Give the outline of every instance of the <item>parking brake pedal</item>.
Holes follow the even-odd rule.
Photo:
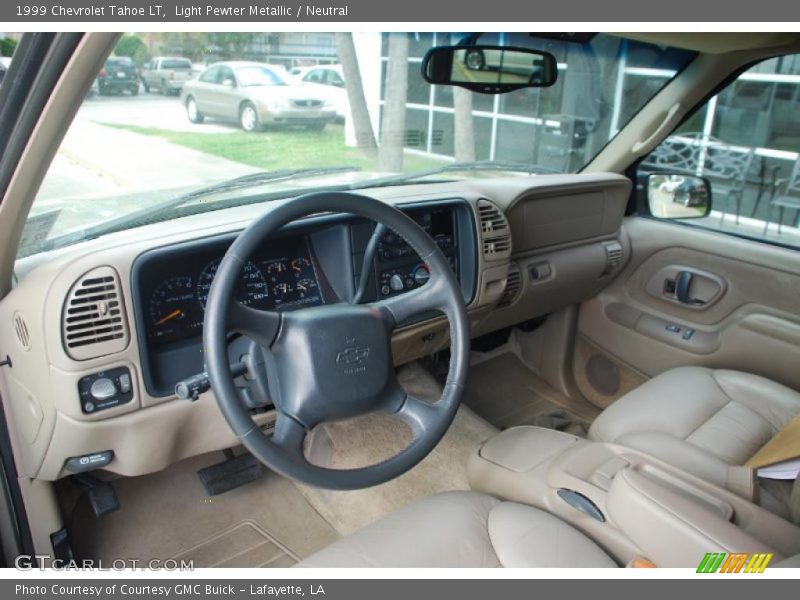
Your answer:
[[[257,480],[264,474],[263,465],[250,454],[246,453],[239,456],[235,455],[231,449],[224,450],[226,461],[197,470],[198,475],[208,496],[216,496]]]
[[[87,473],[80,473],[72,476],[73,482],[81,488],[87,496],[96,518],[101,517],[120,508],[120,504],[115,491],[111,483],[103,481]]]

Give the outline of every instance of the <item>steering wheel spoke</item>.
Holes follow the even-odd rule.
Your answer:
[[[307,432],[303,426],[287,415],[278,410],[273,435],[271,439],[273,444],[290,456],[297,460],[304,461],[303,454],[303,446]]]
[[[393,415],[408,425],[415,439],[423,437],[435,427],[436,423],[440,421],[442,417],[442,411],[438,403],[434,404],[429,403],[407,393],[401,406]]]
[[[440,311],[446,314],[450,299],[449,289],[443,276],[432,276],[426,285],[411,291],[375,302],[371,305],[381,311],[389,328],[393,329],[407,323],[411,318],[427,312]]]
[[[281,314],[276,312],[259,310],[248,307],[237,300],[231,300],[228,311],[228,325],[231,330],[243,334],[252,339],[265,348],[270,348],[276,337],[281,324]]]

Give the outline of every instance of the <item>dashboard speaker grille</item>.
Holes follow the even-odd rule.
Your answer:
[[[482,252],[485,258],[489,261],[507,259],[511,253],[511,235],[509,223],[501,210],[493,203],[485,199],[480,199],[477,204],[481,233]]]
[[[516,301],[520,294],[522,286],[522,274],[519,265],[516,263],[512,263],[509,268],[506,286],[502,295],[498,303],[498,308],[509,306]]]
[[[29,351],[31,347],[30,343],[31,341],[30,335],[26,320],[24,318],[20,313],[15,313],[13,317],[14,330],[16,335],[17,340],[22,348],[26,351]]]
[[[87,273],[72,286],[65,304],[62,321],[62,336],[68,355],[77,360],[85,360],[102,356],[121,351],[126,347],[129,341],[129,335],[118,274],[110,267],[99,267]]]

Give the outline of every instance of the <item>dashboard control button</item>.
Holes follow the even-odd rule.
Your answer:
[[[77,386],[81,409],[84,414],[96,413],[129,402],[133,399],[132,380],[130,369],[124,366],[109,369],[81,377]]]
[[[383,285],[381,288],[381,294],[385,296],[389,295],[391,292],[391,288],[387,285]]]
[[[395,274],[390,277],[389,284],[392,290],[396,291],[400,291],[404,289],[404,283],[402,278],[399,274]]]
[[[90,393],[93,398],[98,401],[103,401],[113,397],[118,393],[117,387],[112,380],[106,377],[102,377],[93,382],[90,389]]]
[[[119,384],[119,389],[121,393],[128,393],[131,389],[131,382],[130,375],[126,373],[119,376],[118,382]]]

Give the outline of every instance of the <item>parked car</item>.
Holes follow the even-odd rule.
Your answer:
[[[709,196],[707,185],[696,178],[687,178],[673,189],[673,202],[681,204],[686,207],[697,206],[702,206],[706,204]]]
[[[7,58],[3,57],[1,58],[0,59],[0,82],[1,84],[3,80],[7,71],[8,66],[6,62]]]
[[[193,76],[193,66],[191,60],[181,57],[156,57],[142,65],[141,77],[142,83],[146,92],[157,90],[166,95],[179,95],[184,83]]]
[[[97,78],[98,91],[98,95],[120,94],[127,90],[133,96],[138,95],[139,87],[139,80],[133,60],[128,57],[109,57],[106,61]]]
[[[244,131],[257,131],[265,125],[299,125],[311,130],[321,130],[337,116],[332,104],[317,90],[290,80],[284,72],[270,65],[256,62],[233,61],[216,63],[201,73],[197,79],[188,82],[184,85],[182,98],[189,120],[195,123],[201,123],[207,115],[238,122]]]
[[[300,80],[305,82],[314,83],[336,87],[345,88],[345,81],[343,71],[341,65],[321,65],[302,67],[295,67],[289,72]]]
[[[349,101],[345,87],[345,80],[341,65],[321,65],[306,67],[296,67],[289,72],[298,80],[305,84],[318,86],[318,93],[322,94],[333,106],[336,112],[337,120],[344,121],[349,113]]]

